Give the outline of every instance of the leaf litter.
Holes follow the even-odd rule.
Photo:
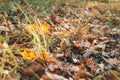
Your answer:
[[[12,67],[16,65],[12,60],[11,58],[9,61],[9,51],[6,51],[7,48],[3,45],[7,41],[9,48],[13,49],[12,53],[13,53],[17,60],[18,64],[16,68],[15,67],[17,74],[21,80],[41,80],[39,79],[46,80],[119,80],[120,78],[120,29],[119,18],[118,14],[117,14],[106,8],[107,3],[90,2],[86,2],[86,5],[81,5],[73,3],[73,4],[69,3],[65,3],[63,7],[61,6],[58,8],[54,10],[52,14],[48,16],[44,15],[37,15],[40,17],[45,17],[39,20],[43,24],[37,24],[33,23],[31,24],[29,23],[24,26],[22,25],[25,17],[19,10],[13,10],[12,8],[11,12],[6,12],[0,13],[5,16],[5,22],[1,16],[0,17],[0,23],[1,21],[0,28],[0,58],[1,62],[5,62],[5,68],[2,70],[8,70],[8,71],[12,69]],[[39,47],[43,50],[39,51],[38,52],[34,46],[32,38],[33,38],[33,35],[31,35],[32,31],[38,32],[36,33],[40,35],[41,44],[38,45],[44,45],[47,43],[47,39],[52,39],[52,42],[47,44],[48,45],[48,49],[47,50],[45,46]],[[5,60],[1,57],[3,57],[6,52]],[[12,15],[17,12],[17,16]],[[47,38],[45,42],[43,37]],[[28,31],[23,27],[27,27]],[[6,38],[6,34],[7,32],[8,36]],[[6,80],[9,78],[7,77],[4,79]],[[41,33],[44,32],[45,36]],[[7,40],[4,42],[4,38]],[[12,76],[15,74],[9,74]],[[12,79],[16,79],[14,76]],[[39,52],[40,55],[37,55],[38,53]]]

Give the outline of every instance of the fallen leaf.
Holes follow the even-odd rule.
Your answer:
[[[0,26],[0,31],[10,31],[10,29],[9,28],[4,26]]]
[[[93,36],[93,35],[90,34],[89,29],[90,31],[90,27],[91,26],[87,25],[83,27],[81,27],[79,28],[77,33],[76,34],[77,36],[83,38],[83,39],[87,39]]]
[[[62,18],[55,13],[51,15],[51,21],[55,24],[60,24],[62,22]]]
[[[72,56],[70,48],[68,48],[66,53],[65,56],[66,57],[71,57]]]
[[[73,34],[69,31],[61,31],[59,32],[54,32],[53,34],[57,37],[63,37],[70,38],[72,35]]]
[[[113,70],[111,72],[107,73],[104,74],[104,77],[108,80],[120,80],[116,77],[119,73],[117,71]],[[115,75],[116,75],[116,76],[115,77]]]
[[[82,63],[79,67],[79,71],[78,69],[77,73],[75,73],[74,77],[75,75],[75,80],[80,80],[81,79],[88,80],[92,78],[93,77],[90,73],[86,72],[85,67]]]
[[[59,53],[60,53],[65,50],[65,49],[67,46],[66,41],[65,43],[65,39],[62,39],[61,43],[60,44],[60,48],[56,51]]]
[[[70,19],[64,19],[65,24],[66,23],[70,22]]]
[[[78,13],[79,18],[80,17],[81,17],[85,16],[81,13]]]
[[[54,58],[51,56],[49,54],[46,50],[43,50],[41,54],[40,52],[40,60],[51,63],[51,64],[56,65],[56,62],[55,58]]]
[[[51,57],[49,56],[47,51],[45,50],[43,50],[41,54],[40,52],[40,60],[45,61],[47,61],[51,59]]]
[[[113,64],[114,65],[118,65],[120,63],[119,60],[120,59],[115,58],[111,59],[113,58],[109,59],[108,58],[109,63]]]
[[[47,72],[46,73],[47,77],[52,80],[69,80],[67,79],[62,76],[54,74]]]
[[[27,27],[27,29],[33,31],[37,31],[38,33],[39,29],[39,26],[36,24],[28,24]]]
[[[34,31],[42,33],[39,31],[42,31],[46,34],[50,34],[49,30],[49,26],[47,25],[42,25],[38,26],[40,25],[33,23],[35,24],[29,24],[25,26],[27,27],[26,30],[28,30],[30,33]]]
[[[96,2],[88,2],[86,6],[87,8],[91,8],[96,7],[102,5],[100,3]]]
[[[31,51],[27,48],[26,48],[23,50],[25,51],[20,53],[25,60],[35,60],[37,57],[34,52]]]
[[[0,41],[0,49],[3,49],[4,47],[2,43]]]
[[[93,59],[86,57],[84,60],[87,66],[92,67],[94,67],[96,64],[94,60],[93,62]]]
[[[73,46],[77,47],[80,51],[84,51],[83,47],[82,47],[80,42],[78,41],[74,41],[74,42]]]
[[[44,33],[48,34],[49,32],[49,26],[45,25],[42,25],[41,28],[42,29]]]

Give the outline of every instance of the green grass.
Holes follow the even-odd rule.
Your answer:
[[[13,7],[11,5],[13,4],[11,2],[7,2],[5,3],[1,2],[0,5],[0,12],[7,11],[8,11]]]

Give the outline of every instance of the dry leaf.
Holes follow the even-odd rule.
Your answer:
[[[48,61],[52,59],[51,58],[46,50],[43,50],[41,54],[40,52],[40,60],[44,61]]]
[[[31,31],[37,31],[38,33],[39,29],[39,26],[36,24],[28,24],[27,26],[27,30],[28,29]]]
[[[95,49],[100,48],[102,49],[100,50],[105,50],[106,46],[105,42],[106,43],[110,41],[109,40],[105,40],[107,41],[101,42],[98,44],[89,48],[90,49],[87,49],[83,52],[85,52],[84,56],[86,57],[91,55],[92,54],[97,54],[101,53],[97,50]]]
[[[50,57],[49,53],[45,50],[44,49],[40,55],[40,60],[51,63],[51,64],[56,65],[56,62],[55,57],[54,59],[51,55]]]
[[[87,8],[91,8],[96,7],[102,5],[100,3],[96,2],[88,2],[86,6]]]
[[[72,23],[73,22],[76,23],[74,22],[79,22],[81,20],[77,19],[73,19]]]
[[[92,43],[91,42],[90,47],[94,46],[95,44],[93,40]]]
[[[51,15],[51,21],[55,24],[60,24],[62,22],[62,18],[55,13]]]
[[[46,75],[47,75],[49,79],[54,80],[69,80],[67,79],[62,76],[54,74],[47,72],[46,71]]]
[[[114,65],[118,65],[120,63],[119,60],[120,59],[115,58],[111,59],[113,58],[109,59],[108,58],[109,63]]]
[[[10,31],[10,29],[9,28],[4,26],[0,26],[0,31]]]
[[[79,18],[80,17],[81,17],[85,16],[81,13],[78,13]]]
[[[0,49],[3,49],[4,47],[2,43],[0,41]]]
[[[41,78],[43,79],[41,80],[53,80],[50,78],[45,74],[44,75],[43,74]]]
[[[74,41],[74,44],[72,44],[80,50],[80,51],[84,51],[83,47],[82,47],[80,42],[78,41]]]
[[[10,45],[10,48],[15,49],[20,49],[20,45],[16,43],[12,44],[14,45]]]
[[[49,34],[49,26],[45,25],[42,25],[41,28],[42,29],[44,33]]]
[[[60,32],[54,32],[53,34],[57,37],[63,37],[70,38],[72,35],[73,34],[69,31],[62,31]]]
[[[23,50],[25,51],[20,53],[25,60],[35,60],[37,57],[34,52],[31,51],[27,48],[26,48]]]
[[[43,25],[39,26],[38,24],[30,24],[25,26],[27,26],[26,30],[27,28],[30,33],[33,31],[40,32],[41,30],[46,34],[50,34],[49,30],[49,26],[47,25]]]
[[[86,25],[88,26],[80,27],[77,33],[75,34],[78,36],[85,39],[91,36],[89,33],[90,26]]]
[[[65,50],[65,49],[67,46],[66,41],[65,43],[65,39],[62,39],[61,43],[60,44],[60,48],[56,51],[59,53],[60,53]]]
[[[70,19],[64,19],[65,24],[66,23],[70,22]]]
[[[118,72],[114,70],[108,73],[105,73],[104,76],[107,80],[118,80],[116,76],[114,74],[118,75]]]
[[[93,62],[93,59],[87,57],[87,58],[84,59],[85,62],[87,66],[91,67],[95,67],[96,64],[94,60]]]
[[[71,57],[72,56],[70,48],[68,48],[67,50],[67,54],[66,52],[65,57]]]
[[[88,80],[93,77],[92,76],[92,75],[87,72],[86,73],[85,66],[83,64],[79,66],[79,70],[78,70],[76,74],[75,72],[75,80],[80,80],[81,79]]]

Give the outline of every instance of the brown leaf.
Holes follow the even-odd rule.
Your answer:
[[[2,43],[0,41],[0,49],[3,49],[4,47]]]
[[[20,49],[20,45],[16,43],[12,44],[14,45],[10,45],[10,48],[15,49]]]
[[[93,75],[96,75],[98,73],[99,69],[99,67],[98,67],[96,62],[91,58],[86,57],[85,59],[84,57],[84,62],[86,66],[87,66],[92,70],[88,71]]]
[[[77,47],[80,51],[84,51],[83,47],[82,47],[80,42],[78,41],[74,41],[74,42],[73,46]]]
[[[53,33],[55,37],[60,37],[58,38],[63,37],[70,38],[72,35],[73,34],[69,31],[59,31],[61,32],[57,32]]]
[[[104,74],[104,76],[107,80],[118,80],[115,75],[118,75],[118,72],[114,70],[114,71],[111,71],[112,72],[106,73]],[[115,74],[115,75],[114,74]]]
[[[43,79],[41,80],[53,80],[50,78],[45,74],[44,75],[43,74],[41,78]]]
[[[65,57],[71,57],[72,55],[70,49],[71,48],[67,49],[67,54],[66,52]]]
[[[88,58],[84,58],[84,62],[85,62],[87,66],[91,67],[95,67],[95,63],[96,64],[94,60],[93,62],[93,59],[86,57]]]
[[[54,74],[47,72],[46,73],[46,74],[49,79],[50,80],[69,80],[67,79],[62,76]]]
[[[51,21],[55,24],[60,24],[62,21],[61,17],[60,17],[55,13],[51,15]]]
[[[9,28],[4,26],[0,26],[0,31],[10,31],[10,29]]]
[[[62,39],[61,43],[60,44],[60,48],[56,51],[59,53],[60,53],[66,49],[67,45],[65,41],[65,39]]]
[[[86,79],[84,80],[88,80],[93,77],[92,76],[92,75],[87,72],[86,73],[85,66],[83,64],[79,66],[79,70],[78,70],[76,74],[75,72],[75,80]]]
[[[119,60],[120,59],[114,58],[113,59],[111,58],[107,60],[109,61],[109,63],[114,65],[118,65],[120,63]]]
[[[50,56],[46,50],[43,50],[41,54],[40,55],[40,60],[45,61],[43,62],[48,62],[54,65],[56,65],[56,59],[54,57]]]

